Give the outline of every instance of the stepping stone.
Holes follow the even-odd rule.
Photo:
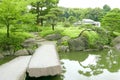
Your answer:
[[[26,70],[28,66],[28,64],[30,60],[31,56],[20,56],[22,57],[18,57],[7,63],[0,66],[0,80],[25,80],[26,74]]]
[[[35,52],[32,57],[28,67],[27,71],[30,77],[34,77],[49,76],[53,76],[61,73],[61,67],[57,51],[56,50],[55,45],[51,44],[47,45],[48,44],[43,44],[45,45],[40,46]]]

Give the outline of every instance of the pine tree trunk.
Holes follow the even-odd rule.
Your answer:
[[[52,29],[54,32],[54,24],[52,24]]]
[[[7,26],[7,38],[11,37],[10,36],[9,29],[9,24],[5,25]]]
[[[36,20],[36,24],[39,24],[39,2],[37,2],[36,13],[37,13]]]

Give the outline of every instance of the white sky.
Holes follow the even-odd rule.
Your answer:
[[[86,8],[90,7],[93,8],[98,7],[102,8],[106,3],[108,5],[112,8],[120,8],[120,0],[59,0],[59,2],[58,6],[60,6],[72,8]]]

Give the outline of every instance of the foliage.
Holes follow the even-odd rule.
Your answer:
[[[119,31],[120,29],[120,9],[116,9],[118,8],[114,9],[107,13],[102,20],[102,24],[105,29],[112,31]]]
[[[17,50],[22,48],[21,45],[22,42],[26,39],[30,37],[32,37],[32,35],[28,33],[24,32],[20,33],[20,32],[11,33],[11,34],[10,38],[6,37],[5,34],[5,30],[1,29],[0,30],[0,49],[3,50],[9,50],[11,48],[16,51]]]
[[[85,31],[83,34],[83,36],[87,38],[88,40],[89,46],[90,48],[94,48],[94,46],[96,43],[98,38],[99,38],[98,34],[94,31]]]
[[[65,21],[63,24],[63,27],[70,27],[71,26],[70,22]]]
[[[30,13],[28,17],[27,13],[27,6],[29,1],[27,0],[2,0],[1,4],[0,2],[0,8],[1,6],[0,11],[1,15],[0,13],[0,18],[1,24],[2,24],[6,27],[7,31],[7,37],[9,37],[10,26],[13,25],[20,24],[25,21],[27,20],[28,23],[29,19],[30,18],[27,18],[31,15]],[[33,15],[32,19],[34,17]]]
[[[103,15],[103,10],[99,8],[93,8],[95,9],[90,9],[90,10],[86,16],[86,18],[91,19],[95,21],[100,21],[102,19]]]
[[[57,6],[58,0],[32,0],[31,4],[32,8],[31,11],[33,14],[36,14],[36,22],[38,25],[40,22],[43,27],[43,20],[45,19],[45,15],[49,12],[51,8],[53,8]]]
[[[63,10],[64,14],[61,16],[63,17],[67,20],[73,22],[88,18],[89,19],[91,19],[97,21],[101,21],[101,20],[105,14],[103,13],[105,12],[104,9],[98,8],[61,8]]]
[[[52,30],[54,30],[54,26],[57,24],[58,18],[60,15],[61,13],[62,15],[62,11],[58,8],[52,8],[52,10],[51,8],[49,12],[45,17],[47,18],[47,22],[51,24],[52,28]]]
[[[67,27],[69,28],[64,28],[64,31],[60,33],[65,36],[69,36],[70,38],[74,38],[78,37],[78,36],[80,33],[82,29],[80,29],[77,27]]]
[[[68,19],[68,20],[70,23],[74,23],[76,20],[77,19],[73,16],[70,16]]]
[[[45,37],[47,35],[55,33],[61,33],[63,30],[63,28],[59,28],[55,27],[57,28],[53,31],[53,29],[52,31],[50,27],[41,27],[41,29],[40,36]]]
[[[17,27],[13,26],[12,25],[10,31],[13,32],[37,32],[41,31],[40,27],[34,24],[22,24],[18,26]]]
[[[103,6],[104,15],[105,14],[111,10],[110,6],[106,4]]]

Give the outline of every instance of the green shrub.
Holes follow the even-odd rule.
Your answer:
[[[30,34],[25,32],[18,32],[10,33],[10,38],[6,37],[6,32],[4,30],[0,30],[1,31],[0,34],[0,49],[3,50],[8,50],[12,48],[12,49],[16,51],[17,50],[22,48],[21,45],[22,42],[26,39],[30,37],[34,37]]]
[[[61,45],[68,46],[68,41],[66,40],[62,42]]]
[[[15,28],[13,25],[10,30],[13,32],[36,32],[41,31],[40,26],[38,26],[33,24],[29,25],[31,24],[24,24],[20,25],[16,25]],[[16,26],[17,26],[17,27],[16,28]]]
[[[71,26],[70,22],[64,22],[63,27],[70,27]]]
[[[40,36],[44,37],[50,34],[56,33],[60,33],[63,32],[63,28],[56,28],[54,31],[50,28],[52,27],[42,27],[41,29]]]
[[[64,28],[64,31],[60,33],[62,33],[62,35],[67,36],[71,37],[69,38],[74,38],[78,37],[80,33],[80,32],[83,30],[78,28],[78,27],[70,27],[68,28]]]
[[[85,31],[82,36],[86,37],[88,40],[89,46],[90,48],[94,48],[96,46],[94,46],[96,43],[99,37],[97,33],[93,31]]]

